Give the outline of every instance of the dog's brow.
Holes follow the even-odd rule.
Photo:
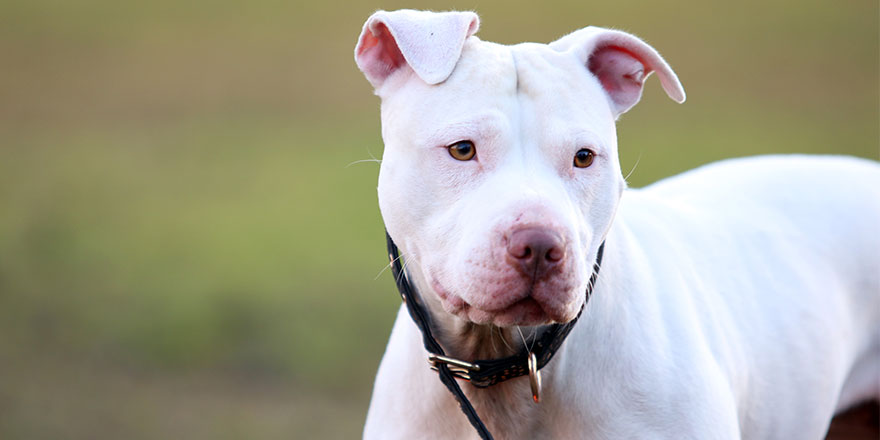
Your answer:
[[[507,123],[502,115],[495,113],[488,113],[444,125],[430,132],[422,138],[418,139],[418,144],[426,147],[441,146],[460,140],[487,140],[497,137]]]
[[[601,141],[602,137],[591,131],[585,130],[576,130],[568,134],[564,140],[566,145],[581,147],[591,147],[597,153],[604,152],[606,148],[605,144]]]

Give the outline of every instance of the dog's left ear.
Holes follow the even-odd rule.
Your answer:
[[[550,44],[552,48],[560,52],[573,51],[582,59],[585,65],[599,81],[608,96],[613,113],[617,117],[633,107],[640,99],[645,79],[653,72],[657,72],[662,86],[669,97],[679,103],[685,102],[686,97],[685,92],[677,76],[654,48],[638,38],[625,32],[594,27],[588,27],[572,33]]]

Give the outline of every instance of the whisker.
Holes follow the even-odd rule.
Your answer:
[[[345,168],[347,168],[355,164],[368,162],[372,162],[376,163],[381,164],[381,160],[376,158],[369,149],[370,148],[367,148],[367,152],[370,157],[370,159],[357,160],[348,164]]]
[[[628,181],[629,178],[633,173],[639,164],[642,156],[642,153],[640,152],[636,162],[630,171],[624,178],[625,181]]]
[[[499,329],[499,335],[501,338],[501,340],[508,349],[515,352],[515,350],[510,346],[508,342],[507,342],[502,329],[500,327]]]
[[[495,342],[495,339],[494,334],[496,329],[498,329],[500,335],[500,329],[494,326],[493,326],[491,327],[490,328],[490,340],[494,354],[499,354],[499,351],[497,346]]]
[[[352,162],[345,166],[345,168],[349,168],[351,166],[356,164],[363,163],[372,162],[381,164],[382,161],[380,159],[370,158],[372,159],[367,159],[357,160]]]
[[[410,263],[419,265],[419,261],[411,255],[406,255],[406,258],[403,259],[401,270],[397,280],[395,281],[399,281],[400,277],[405,275],[406,269]],[[399,259],[404,257],[403,253],[397,258]]]
[[[529,352],[532,352],[532,350],[537,339],[537,327],[535,326],[534,328],[533,326],[530,335],[530,337],[532,341],[530,346],[529,348]]]
[[[401,270],[398,274],[397,279],[396,277],[395,282],[399,282],[401,278],[401,277],[405,276],[405,273],[407,265],[409,261],[408,259],[404,259],[402,265]]]
[[[391,261],[382,268],[379,273],[375,276],[374,281],[378,279],[385,271],[392,267],[393,264],[397,261],[402,258],[402,255],[398,255],[398,257]]]
[[[520,336],[523,343],[523,347],[528,347],[528,345],[524,336],[522,330],[520,326],[515,326]],[[530,347],[529,350],[530,351],[531,351]]]

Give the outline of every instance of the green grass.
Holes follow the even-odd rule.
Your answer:
[[[755,154],[797,152],[878,157],[878,6],[875,1],[849,4],[698,3],[678,6],[664,3],[512,5],[508,2],[390,3],[337,6],[272,1],[124,3],[96,0],[81,2],[0,2],[0,215],[0,438],[345,438],[358,436],[373,379],[399,301],[385,267],[384,236],[374,194],[378,164],[352,162],[382,155],[377,101],[351,59],[360,25],[373,9],[402,7],[478,9],[483,19],[482,38],[501,42],[548,41],[587,23],[632,30],[656,45],[680,75],[690,98],[682,107],[668,101],[652,77],[641,104],[619,122],[621,165],[634,187],[718,159]]]
[[[16,305],[24,311],[5,310],[26,321],[31,314],[50,313],[50,321],[67,322],[77,332],[43,336],[68,343],[127,347],[164,363],[216,362],[231,340],[248,339],[248,332],[266,331],[260,318],[284,308],[273,332],[290,334],[291,340],[283,352],[306,350],[305,340],[295,335],[312,333],[308,329],[327,325],[313,312],[349,301],[364,308],[377,303],[368,297],[390,287],[373,279],[383,267],[382,230],[371,187],[377,172],[376,164],[347,165],[353,160],[342,152],[359,150],[354,139],[305,138],[306,131],[261,123],[226,123],[177,127],[151,135],[154,145],[120,135],[69,137],[48,157],[43,146],[7,151],[0,173],[4,176],[6,213],[0,229],[4,266],[4,292],[28,292]],[[311,334],[323,349],[335,348],[334,339]],[[337,315],[364,321],[347,307]],[[297,142],[308,142],[313,149],[291,148]],[[346,298],[333,298],[337,291],[347,292]],[[137,313],[136,320],[119,312]],[[61,141],[46,139],[46,145]]]
[[[274,438],[301,423],[331,438],[351,435],[362,420],[365,400],[398,300],[388,276],[375,279],[385,265],[382,228],[375,203],[374,184],[378,168],[375,163],[351,165],[351,151],[370,156],[360,139],[322,139],[314,130],[263,121],[220,121],[167,127],[150,132],[150,142],[129,133],[90,133],[62,138],[35,136],[35,144],[6,149],[0,167],[4,207],[0,222],[0,350],[21,365],[1,367],[0,389],[11,389],[12,416],[0,419],[0,432],[24,438],[53,437],[64,424],[74,423],[74,437],[104,434],[74,414],[93,420],[106,411],[121,432],[186,433],[205,438],[215,438],[213,424],[186,419],[191,424],[168,432],[161,425],[149,427],[135,414],[137,406],[148,406],[156,423],[166,411],[161,402],[167,398],[189,411],[214,411],[224,426],[239,424],[242,431]],[[102,402],[127,396],[121,385],[103,382],[102,376],[127,376],[133,370],[150,376],[146,384],[137,378],[129,380],[132,401],[115,407]],[[257,412],[265,399],[276,400],[293,414],[272,410],[278,430],[259,428]],[[305,403],[313,399],[346,415],[347,423],[323,428],[315,421],[327,416]],[[207,388],[209,397],[177,396],[169,382]],[[57,408],[45,425],[35,421],[43,404]],[[93,385],[96,392],[81,407],[73,396]],[[237,406],[238,392],[257,402]],[[274,383],[290,394],[260,391],[275,388]],[[290,148],[304,141],[314,148]],[[264,384],[249,391],[249,380]],[[199,371],[213,377],[205,384]]]

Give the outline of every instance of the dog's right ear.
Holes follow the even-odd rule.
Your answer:
[[[616,117],[627,111],[640,100],[645,79],[653,72],[657,72],[662,86],[670,98],[679,103],[683,103],[686,98],[685,92],[676,74],[655,49],[637,37],[621,31],[592,27],[588,27],[572,33],[550,44],[551,48],[561,52],[570,51],[575,52],[592,74],[596,77],[608,96],[612,111]]]
[[[355,59],[358,66],[375,88],[379,89],[388,77],[401,69],[410,68],[420,78],[428,84],[437,84],[446,80],[452,72],[460,56],[465,39],[475,33],[479,26],[479,18],[474,12],[447,12],[439,13],[409,10],[389,11],[377,11],[365,23],[355,51]]]

